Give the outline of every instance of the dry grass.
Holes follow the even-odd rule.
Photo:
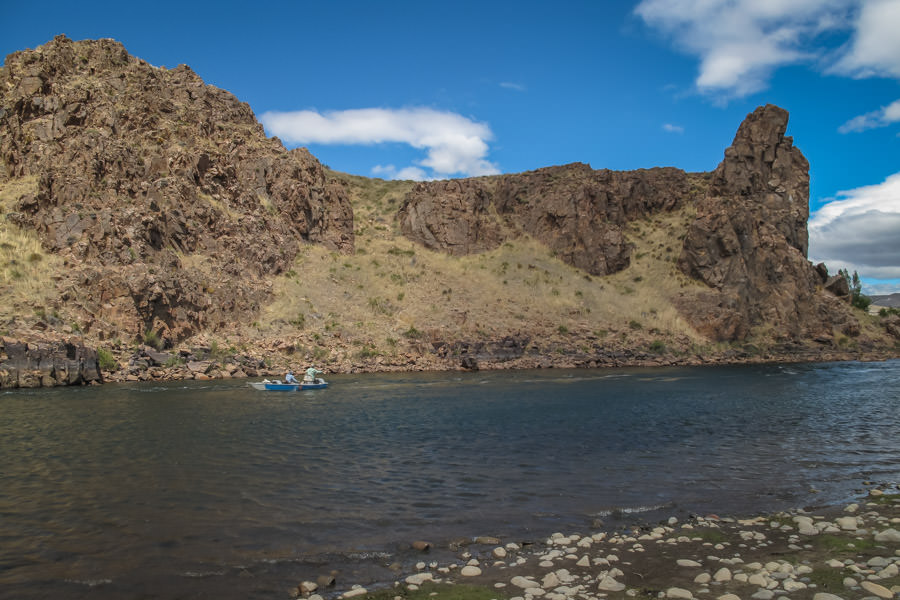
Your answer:
[[[0,319],[5,321],[31,312],[42,313],[56,294],[54,275],[61,267],[61,260],[56,256],[45,251],[36,235],[32,232],[21,229],[6,219],[6,214],[14,210],[22,196],[37,192],[38,177],[30,176],[6,181],[0,184],[0,295],[4,299],[0,304]]]
[[[627,235],[635,245],[631,268],[608,277],[591,277],[553,257],[545,245],[527,238],[516,239],[486,253],[456,258],[418,246],[400,235],[394,217],[402,197],[412,184],[341,176],[350,184],[357,225],[357,254],[346,257],[312,245],[302,248],[290,273],[274,281],[275,300],[265,308],[256,324],[258,334],[296,339],[298,348],[308,352],[320,345],[347,347],[344,353],[366,353],[391,356],[425,340],[465,340],[494,339],[523,332],[540,335],[537,344],[564,344],[580,339],[601,339],[614,332],[639,344],[676,338],[702,341],[680,317],[669,299],[686,287],[698,285],[679,274],[675,262],[681,246],[680,239],[693,216],[691,207],[633,224]]]
[[[208,194],[200,192],[197,197],[204,201],[229,220],[234,221],[238,221],[243,215],[226,204],[222,201]]]

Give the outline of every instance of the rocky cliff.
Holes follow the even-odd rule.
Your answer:
[[[459,256],[494,249],[507,240],[527,235],[544,243],[562,260],[593,275],[604,275],[622,270],[629,265],[632,245],[627,242],[624,229],[629,222],[662,211],[668,211],[682,206],[692,198],[702,184],[702,176],[692,176],[676,168],[658,168],[625,172],[594,170],[586,164],[573,164],[518,174],[484,178],[420,183],[407,195],[397,215],[404,235],[430,248]]]
[[[302,243],[317,243],[340,252],[351,252],[354,246],[352,209],[342,185],[328,179],[321,165],[305,150],[286,151],[277,139],[267,139],[249,107],[229,93],[206,84],[184,64],[172,70],[154,67],[128,54],[120,43],[108,40],[74,42],[61,35],[40,48],[9,54],[0,75],[0,185],[18,183],[23,192],[11,203],[4,218],[25,229],[37,231],[46,249],[65,258],[68,267],[58,284],[62,302],[75,311],[79,328],[100,338],[141,336],[148,332],[171,343],[252,315],[268,298],[267,277],[286,271]]]
[[[845,302],[822,288],[828,278],[824,267],[815,268],[808,260],[809,166],[801,151],[793,146],[793,138],[785,136],[788,120],[788,112],[776,106],[769,105],[755,109],[740,126],[722,161],[712,175],[709,191],[697,204],[697,215],[687,232],[679,261],[680,270],[710,287],[706,292],[682,296],[678,303],[686,317],[698,331],[715,340],[744,340],[756,326],[771,328],[783,339],[830,339],[836,331],[851,335],[859,333],[859,323]]]
[[[103,379],[99,368],[97,351],[84,345],[82,341],[25,342],[0,336],[0,389],[18,387],[30,388],[39,387],[50,387],[58,385],[80,385],[92,383],[102,383]]]
[[[755,328],[769,328],[780,340],[830,340],[836,332],[855,336],[860,325],[846,303],[846,293],[839,296],[822,289],[828,280],[825,266],[814,267],[808,260],[809,164],[786,134],[788,112],[770,104],[751,113],[740,126],[720,165],[710,174],[689,174],[674,168],[659,168],[627,172],[595,171],[586,165],[566,165],[516,175],[418,184],[406,197],[397,215],[404,234],[429,248],[459,256],[493,249],[505,240],[528,235],[546,244],[560,259],[593,275],[607,275],[629,267],[632,246],[626,233],[629,222],[691,205],[697,214],[684,236],[678,266],[685,275],[706,285],[705,291],[682,292],[672,300],[692,326],[705,337],[718,341],[746,340]]]

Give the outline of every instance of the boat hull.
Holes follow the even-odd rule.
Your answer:
[[[320,379],[313,383],[285,383],[264,381],[262,382],[251,382],[248,384],[256,390],[267,391],[300,391],[307,390],[324,389],[328,387],[328,383]]]

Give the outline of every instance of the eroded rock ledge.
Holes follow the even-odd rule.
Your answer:
[[[102,383],[103,379],[98,362],[97,350],[84,346],[81,341],[58,341],[31,343],[0,336],[0,388],[23,388],[50,387],[60,385],[80,385],[96,383]]]
[[[629,221],[662,211],[672,210],[681,206],[704,188],[705,174],[689,174],[677,168],[658,168],[629,171],[593,170],[588,164],[575,163],[523,173],[490,177],[419,183],[406,197],[398,213],[403,234],[429,248],[459,256],[492,250],[507,240],[527,235],[545,244],[562,260],[593,275],[606,275],[629,267],[632,248],[625,237],[624,228]]]

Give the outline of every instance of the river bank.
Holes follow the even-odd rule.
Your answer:
[[[60,339],[53,336],[31,339],[0,336],[0,388],[29,388],[121,382],[237,379],[264,377],[281,378],[289,369],[302,370],[311,364],[330,373],[349,374],[389,372],[436,372],[451,371],[642,367],[682,367],[715,365],[813,363],[848,361],[881,361],[900,358],[900,348],[859,343],[840,345],[790,342],[762,345],[743,343],[694,345],[684,340],[677,344],[635,340],[583,340],[575,337],[567,344],[559,340],[548,345],[523,334],[482,341],[452,342],[416,340],[411,348],[383,350],[366,347],[355,350],[351,348],[305,347],[294,340],[281,338],[254,342],[211,339],[201,335],[191,343],[161,350],[158,345],[130,345],[117,341],[105,346],[91,347],[79,336]]]
[[[162,352],[146,346],[119,361],[114,369],[104,370],[104,380],[116,382],[236,379],[264,377],[282,377],[288,369],[299,371],[312,364],[330,373],[349,374],[367,373],[478,370],[504,370],[637,367],[670,367],[753,364],[775,364],[854,361],[881,361],[900,358],[900,351],[837,351],[832,349],[800,347],[764,351],[751,346],[721,349],[714,352],[652,352],[639,349],[623,349],[592,353],[574,352],[570,353],[504,352],[502,342],[498,348],[482,347],[447,353],[442,346],[431,353],[357,357],[353,360],[335,361],[290,353],[245,353],[206,346],[178,351]]]
[[[399,571],[393,582],[369,586],[332,587],[336,574],[326,574],[317,581],[302,581],[290,595],[316,600],[328,598],[382,598],[457,597],[452,585],[461,584],[481,586],[477,597],[554,600],[616,598],[637,598],[745,600],[802,599],[818,600],[889,599],[900,597],[900,485],[871,490],[867,496],[847,506],[783,512],[749,518],[731,518],[712,515],[690,517],[682,523],[675,516],[656,524],[638,524],[615,531],[556,533],[543,540],[532,543],[484,537],[454,543],[455,559],[447,562],[430,559],[431,545],[424,541],[414,544],[423,554],[412,573],[399,573],[400,565],[387,566]],[[461,597],[473,595],[468,588]]]

